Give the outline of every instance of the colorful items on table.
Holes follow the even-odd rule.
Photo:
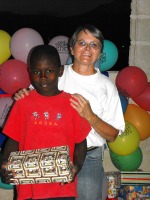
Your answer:
[[[150,172],[136,171],[113,171],[111,172],[105,172],[108,182],[108,195],[106,199],[107,200],[150,200]]]
[[[118,188],[120,188],[120,172],[106,172],[106,176],[108,181],[108,195],[106,199],[106,200],[110,199],[111,200],[117,200],[118,194]]]
[[[148,186],[144,186],[140,185],[138,186],[123,186],[123,184],[118,192],[118,196],[119,200],[142,200],[140,199],[146,200],[150,199],[150,185]]]

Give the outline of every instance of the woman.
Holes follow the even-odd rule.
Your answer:
[[[118,134],[121,134],[121,131],[124,131],[125,125],[120,101],[119,97],[118,92],[114,84],[105,76],[100,73],[99,69],[95,68],[94,65],[97,59],[99,59],[101,53],[103,48],[103,35],[96,27],[92,25],[87,24],[78,28],[77,28],[70,41],[70,51],[74,58],[73,64],[68,65],[64,66],[63,75],[60,77],[58,85],[59,89],[72,94],[72,95],[77,101],[72,98],[70,100],[72,107],[77,110],[79,114],[87,120],[90,124],[92,128],[87,137],[87,146],[88,146],[86,158],[83,166],[81,170],[78,175],[78,196],[77,200],[102,200],[102,193],[103,173],[104,175],[103,166],[103,145],[108,141],[114,141]],[[24,94],[21,90],[16,96],[16,100],[23,97],[25,92],[26,95],[28,90],[23,90]]]

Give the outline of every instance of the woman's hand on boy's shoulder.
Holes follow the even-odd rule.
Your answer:
[[[14,94],[14,98],[17,102],[19,99],[25,98],[24,97],[29,95],[29,94],[32,89],[29,89],[25,88],[18,91],[18,92]]]

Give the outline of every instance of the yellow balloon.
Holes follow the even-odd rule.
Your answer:
[[[133,124],[137,129],[139,133],[140,137],[140,139],[141,141],[147,139],[149,136],[150,138],[150,114],[146,111],[140,107],[135,104],[128,104],[126,111],[124,114],[124,119],[129,122]]]
[[[10,42],[11,36],[6,32],[2,30],[0,30],[0,64],[1,64],[8,60],[8,59],[11,55],[10,46]]]
[[[118,155],[124,155],[122,156],[128,155],[132,153],[138,148],[140,141],[140,139],[138,131],[132,124],[126,121],[125,122],[125,131],[120,135],[118,135],[114,142],[109,142],[107,143],[109,148],[115,153]]]

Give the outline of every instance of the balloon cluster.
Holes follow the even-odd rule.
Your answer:
[[[0,30],[0,127],[2,127],[5,121],[8,112],[12,105],[13,101],[11,97],[12,95],[22,88],[27,88],[30,84],[30,80],[27,67],[27,60],[29,51],[35,46],[39,45],[44,44],[43,38],[41,36],[37,31],[31,28],[22,28],[18,30],[11,36],[5,31],[4,30]],[[66,64],[67,59],[69,54],[68,49],[68,42],[69,38],[65,36],[60,35],[53,38],[49,41],[48,45],[50,45],[55,46],[58,51],[62,65]],[[7,96],[5,95],[8,94]]]
[[[138,131],[140,136],[140,140],[144,140],[150,137],[150,114],[147,112],[150,111],[150,102],[149,104],[150,95],[149,88],[150,90],[150,85],[147,78],[146,74],[143,70],[136,66],[127,66],[119,72],[116,78],[116,85],[118,89],[118,90],[122,95],[132,99],[136,104],[129,104],[124,114],[124,116],[125,120],[131,123],[136,127]]]
[[[108,146],[110,150],[110,156],[111,160],[115,167],[121,171],[133,171],[137,169],[138,169],[141,164],[143,157],[142,152],[139,146],[140,140],[139,134],[138,131],[133,124],[126,121],[125,122],[125,130],[122,134],[117,136],[116,140],[113,142],[108,142]]]
[[[12,94],[13,94],[18,90],[21,88],[25,88],[29,86],[30,85],[30,81],[28,72],[27,67],[27,60],[29,51],[35,46],[39,45],[44,44],[43,38],[41,36],[36,30],[29,28],[22,28],[18,30],[11,36],[6,32],[2,30],[0,30],[0,88],[7,93]],[[69,54],[68,49],[68,42],[69,38],[65,36],[60,35],[53,38],[49,41],[48,45],[51,45],[56,47],[60,56],[61,63],[62,65],[66,64],[67,59]],[[13,58],[9,60],[10,56],[14,57]]]
[[[110,151],[110,156],[111,160],[115,167],[121,171],[133,171],[139,168],[141,164],[143,159],[143,155],[140,146],[139,148],[140,141],[144,140],[150,137],[150,114],[147,112],[150,111],[150,105],[149,101],[150,97],[150,85],[148,82],[146,74],[143,70],[136,66],[128,66],[121,70],[118,74],[116,78],[116,85],[119,92],[122,107],[124,115],[125,123],[125,130],[122,134],[117,136],[116,140],[113,142],[108,142],[108,146]],[[128,104],[128,99],[131,98],[136,104],[132,103]]]
[[[0,50],[3,51],[3,49],[9,49],[9,51],[5,52],[2,53],[4,54],[0,54],[0,59],[1,63],[0,68],[0,88],[7,93],[12,94],[13,94],[18,90],[23,87],[27,87],[30,85],[30,81],[28,72],[27,67],[27,58],[28,54],[32,47],[37,46],[35,45],[43,44],[43,40],[39,33],[36,31],[30,28],[22,28],[17,31],[11,36],[8,37],[8,33],[4,31],[0,32],[0,38],[3,37],[3,43],[0,43]],[[12,54],[13,59],[9,59]]]

